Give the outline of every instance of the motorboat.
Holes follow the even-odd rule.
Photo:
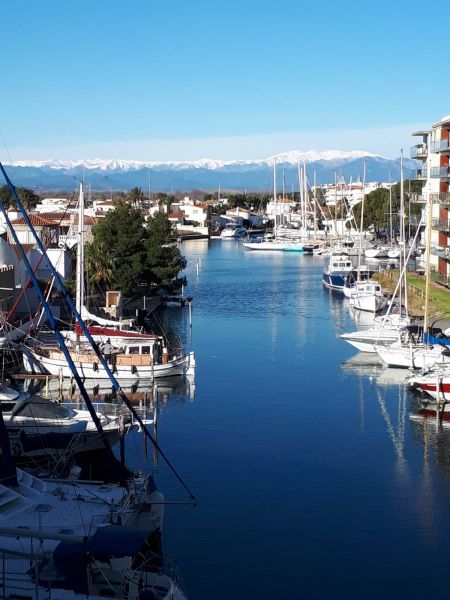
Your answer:
[[[347,253],[333,253],[330,258],[329,263],[325,270],[324,269],[322,280],[325,287],[337,290],[343,291],[346,277],[350,274],[355,273],[355,269]]]
[[[237,223],[229,222],[221,232],[219,236],[221,240],[229,240],[238,239],[247,236],[247,230],[243,227],[236,224]]]
[[[387,300],[383,294],[381,286],[378,281],[369,280],[357,281],[352,291],[350,298],[350,303],[355,309],[373,313],[380,312],[386,304]]]
[[[377,245],[373,246],[373,247],[365,249],[364,252],[366,258],[374,259],[385,258],[388,256],[388,252],[386,248],[382,246]]]
[[[399,314],[391,314],[377,317],[376,317],[372,326],[367,329],[359,330],[352,332],[342,334],[338,336],[361,352],[376,353],[376,346],[390,346],[399,339],[400,334],[400,330],[410,324],[410,318]]]

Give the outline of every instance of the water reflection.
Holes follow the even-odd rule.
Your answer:
[[[152,401],[156,398],[166,405],[169,400],[178,401],[195,400],[195,375],[189,376],[180,375],[158,379],[153,382],[145,380],[122,386],[122,390],[133,405],[141,405]],[[49,380],[35,379],[24,380],[23,391],[30,394],[40,393],[54,400],[64,399],[63,401],[83,404],[83,399],[77,385],[73,380],[67,378],[61,379],[47,379]],[[83,382],[90,399],[94,402],[115,402],[118,398],[118,393],[108,380],[86,380]]]

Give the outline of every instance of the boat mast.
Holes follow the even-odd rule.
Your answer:
[[[273,170],[273,184],[274,206],[274,229],[273,231],[275,239],[277,238],[277,206],[276,185],[276,164],[274,161]]]
[[[392,189],[391,172],[389,172],[389,205],[390,225],[390,244],[392,247],[393,243],[393,232],[392,211]]]
[[[429,187],[430,187],[430,161],[428,157],[427,162],[427,179],[425,187],[426,203],[426,215],[427,219],[426,226],[426,240],[425,263],[425,272],[426,276],[425,285],[425,300],[424,319],[423,330],[425,339],[425,335],[428,331],[428,327],[429,297],[430,269],[431,233],[432,235],[432,198]]]
[[[358,257],[358,267],[357,278],[360,278],[361,263],[362,249],[362,238],[363,230],[364,214],[365,192],[366,170],[366,159],[363,162],[363,174],[362,197],[361,207],[360,226],[359,244]]]
[[[404,255],[403,256],[404,268],[404,282],[405,304],[406,314],[408,314],[408,305],[407,282],[407,268],[406,255],[405,232],[404,204],[404,187],[403,164],[403,149],[401,149],[400,166],[400,234],[400,246],[401,244],[400,252],[400,256]]]
[[[75,305],[78,312],[81,316],[82,309],[84,302],[84,201],[83,184],[80,183],[79,203],[78,220],[78,228],[77,235],[78,239],[77,244],[76,284],[76,301]]]
[[[316,241],[317,237],[317,206],[316,185],[316,172],[314,169],[313,176],[313,195],[314,215],[314,241]]]

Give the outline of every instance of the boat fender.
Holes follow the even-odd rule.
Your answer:
[[[98,363],[96,362],[93,363],[93,368],[94,372],[97,372],[98,370]]]
[[[136,365],[132,365],[131,368],[131,373],[134,374],[138,371],[137,370]]]

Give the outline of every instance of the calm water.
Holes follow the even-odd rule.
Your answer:
[[[189,260],[187,293],[194,296],[192,343],[198,359],[195,386],[188,391],[182,386],[160,390],[159,442],[199,500],[197,508],[175,504],[168,509],[165,527],[165,548],[177,560],[191,600],[378,598],[446,598],[446,576],[450,555],[450,430],[437,431],[433,422],[423,423],[410,420],[416,402],[401,383],[398,373],[352,359],[357,352],[336,337],[340,332],[356,328],[345,299],[321,288],[322,258],[290,254],[275,255],[246,252],[238,242],[198,242],[183,243],[182,251]],[[158,482],[171,502],[186,500],[186,495],[158,458]],[[177,307],[166,311],[165,320],[189,339],[188,312]],[[140,441],[135,439],[134,461],[141,454]],[[202,259],[198,277],[195,266],[197,259]]]

